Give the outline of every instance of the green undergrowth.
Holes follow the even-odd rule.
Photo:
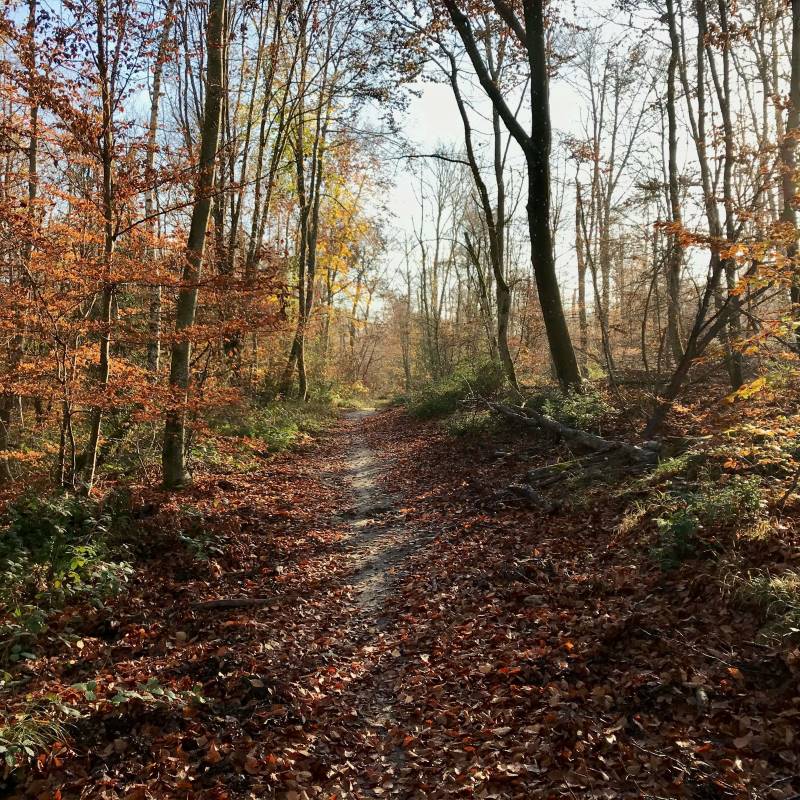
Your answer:
[[[626,534],[637,531],[650,541],[649,558],[662,570],[668,572],[678,569],[686,562],[704,559],[709,580],[714,580],[721,593],[744,610],[755,613],[762,623],[761,635],[771,640],[796,640],[800,634],[800,570],[774,561],[780,538],[789,528],[777,523],[771,512],[781,514],[780,497],[785,497],[785,486],[756,470],[755,474],[728,473],[726,466],[735,461],[720,448],[703,451],[691,450],[662,461],[650,474],[628,486],[627,490],[640,497],[628,507],[618,530]]]
[[[289,401],[245,405],[217,415],[209,424],[211,435],[200,438],[193,453],[194,461],[214,470],[233,471],[247,471],[257,466],[258,458],[298,447],[318,436],[330,427],[340,412],[334,404],[317,400],[305,403]]]
[[[403,400],[410,414],[419,419],[440,419],[451,416],[460,410],[469,398],[493,398],[499,395],[505,384],[500,366],[492,362],[485,362],[475,366],[463,366],[456,369],[449,375],[421,386]]]
[[[77,709],[53,695],[43,699],[29,702],[23,705],[0,726],[0,758],[5,764],[6,771],[12,769],[24,760],[34,759],[39,753],[50,749],[55,743],[64,741],[68,737],[70,726],[82,715]]]
[[[39,755],[63,744],[74,734],[76,724],[86,716],[81,704],[75,703],[74,699],[67,702],[56,694],[49,694],[41,698],[24,700],[0,725],[0,761],[4,762],[6,773],[25,762],[31,762]],[[86,701],[109,712],[114,709],[136,704],[147,709],[165,708],[177,712],[186,707],[204,704],[208,702],[199,683],[189,690],[175,690],[168,686],[163,686],[158,679],[151,677],[147,681],[138,683],[132,687],[117,686],[113,692],[105,697],[98,696],[98,685],[95,680],[74,684],[70,687],[73,699],[76,692]]]
[[[344,384],[337,381],[316,381],[311,397],[311,405],[321,408],[340,409],[365,409],[373,407],[374,402],[369,389],[359,382]]]
[[[542,413],[567,426],[593,432],[601,432],[614,417],[615,409],[599,389],[587,383],[581,392],[566,392],[554,386],[546,386],[527,394],[523,406]]]
[[[664,491],[655,491],[649,500],[650,509],[658,509],[654,520],[657,537],[651,554],[663,569],[674,569],[685,560],[706,551],[715,549],[713,538],[702,537],[704,531],[724,530],[731,531],[755,522],[762,510],[762,498],[759,478],[751,476],[726,476],[715,481],[699,481],[693,486],[677,486]]]
[[[395,398],[395,402],[406,406],[409,413],[418,419],[443,419],[443,427],[453,436],[462,437],[490,435],[504,428],[502,421],[486,409],[480,407],[480,399],[496,400],[514,405],[521,405],[549,416],[565,425],[599,433],[613,421],[616,411],[602,392],[596,387],[587,384],[581,392],[565,392],[549,384],[532,390],[522,390],[522,395],[509,387],[499,366],[492,362],[483,362],[476,366],[461,366],[446,377],[425,384],[409,394]]]
[[[442,421],[442,425],[449,435],[460,438],[474,438],[492,435],[502,428],[504,424],[502,419],[487,410],[475,409],[471,410],[466,409],[457,411]]]
[[[121,592],[132,570],[126,536],[130,523],[127,498],[111,496],[103,503],[74,495],[43,497],[25,495],[9,506],[0,536],[0,661],[13,663],[31,657],[29,650],[37,635],[46,630],[49,617],[68,602],[81,600],[100,607],[105,599]]]
[[[732,574],[730,581],[735,597],[743,606],[753,609],[762,616],[764,622],[763,635],[769,638],[797,638],[800,633],[800,571],[789,569],[773,572],[765,568],[750,571],[744,576]]]

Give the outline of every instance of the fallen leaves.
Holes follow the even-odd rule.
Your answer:
[[[491,486],[505,480],[490,452],[461,450],[431,426],[412,425],[398,412],[387,412],[360,422],[378,459],[377,478],[402,514],[415,543],[392,571],[384,604],[364,609],[351,588],[357,557],[346,510],[354,505],[343,454],[359,440],[351,422],[316,447],[272,460],[262,474],[226,480],[225,505],[216,501],[220,483],[213,477],[200,481],[180,502],[195,504],[216,544],[213,562],[193,559],[170,537],[154,538],[163,547],[158,559],[142,564],[131,594],[112,603],[104,620],[88,609],[67,610],[62,626],[75,634],[68,649],[56,638],[38,651],[36,663],[17,667],[30,697],[56,696],[82,713],[66,745],[41,759],[18,786],[28,796],[155,798],[185,796],[223,800],[270,797],[298,800],[371,797],[478,798],[582,797],[791,797],[797,786],[800,654],[755,647],[755,623],[704,583],[680,572],[667,576],[649,567],[646,551],[631,534],[616,540],[616,509],[600,505],[581,515],[540,518],[525,509],[492,507]],[[185,510],[162,500],[149,534],[180,529]],[[256,607],[198,607],[198,602],[231,597],[267,598]],[[204,702],[183,702],[181,693],[197,685]],[[150,702],[158,688],[181,702]],[[129,699],[114,708],[107,700],[127,691]],[[513,443],[501,469],[514,470]]]

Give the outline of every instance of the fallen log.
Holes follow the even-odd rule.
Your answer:
[[[191,605],[196,610],[229,609],[233,609],[251,607],[258,607],[268,605],[276,602],[279,598],[266,598],[224,598],[213,600],[196,602]]]
[[[658,442],[649,442],[642,446],[633,445],[616,440],[610,440],[588,432],[568,426],[546,415],[527,408],[515,407],[492,401],[485,401],[488,408],[505,418],[523,425],[546,431],[557,438],[596,454],[631,464],[654,465],[658,462],[660,446]]]
[[[525,500],[527,504],[547,514],[551,514],[560,509],[561,503],[557,500],[549,498],[544,495],[528,484],[522,483],[511,483],[508,488],[513,494]]]

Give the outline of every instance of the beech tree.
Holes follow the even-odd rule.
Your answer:
[[[210,0],[206,39],[206,52],[207,64],[203,121],[201,129],[194,202],[182,273],[182,284],[178,292],[174,338],[171,349],[170,384],[175,393],[178,405],[166,414],[162,460],[164,485],[170,488],[181,486],[188,480],[186,465],[186,413],[181,404],[186,402],[190,379],[191,337],[190,329],[194,323],[208,222],[210,214],[216,167],[223,93],[223,83],[226,0]]]
[[[502,0],[492,2],[495,12],[509,28],[526,55],[529,72],[530,128],[526,132],[504,97],[480,51],[467,10],[454,0],[444,0],[444,5],[462,41],[480,83],[506,127],[524,153],[527,168],[528,202],[527,208],[532,264],[551,356],[555,372],[561,384],[566,387],[580,387],[581,378],[564,312],[555,267],[550,214],[551,191],[550,176],[551,132],[548,83],[548,66],[545,43],[545,16],[543,0],[525,0],[522,4],[522,19]]]

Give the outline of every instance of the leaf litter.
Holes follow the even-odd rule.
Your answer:
[[[713,582],[688,569],[665,573],[653,566],[642,541],[617,536],[617,511],[610,504],[548,515],[497,499],[496,487],[508,484],[519,466],[507,447],[499,461],[496,446],[453,441],[432,425],[410,422],[401,411],[346,415],[336,428],[299,452],[282,453],[248,476],[204,475],[177,497],[142,491],[142,505],[154,511],[140,523],[150,557],[142,563],[127,593],[102,608],[67,607],[31,659],[8,673],[18,689],[8,696],[4,717],[11,720],[25,702],[57,702],[80,715],[54,745],[5,777],[5,796],[52,798],[304,798],[757,797],[787,799],[800,793],[798,756],[800,652],[757,644],[758,621],[723,597]],[[187,507],[215,546],[204,560],[187,553],[177,534],[186,528]],[[227,607],[213,602],[250,599],[259,603]]]

